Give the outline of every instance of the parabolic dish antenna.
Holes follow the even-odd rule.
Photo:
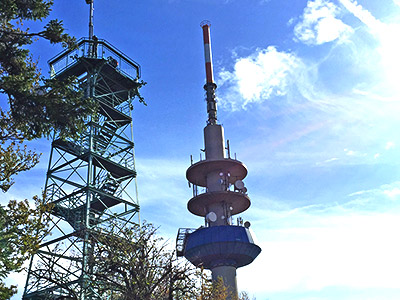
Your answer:
[[[207,221],[211,222],[215,222],[217,219],[217,215],[213,212],[211,212],[207,214],[206,217]]]
[[[244,184],[242,180],[236,180],[234,184],[236,188],[240,190],[244,188]]]

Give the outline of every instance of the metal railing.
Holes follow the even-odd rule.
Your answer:
[[[176,253],[178,257],[180,257],[184,256],[187,239],[188,236],[196,230],[197,229],[189,228],[179,228],[176,241]]]
[[[78,59],[82,57],[88,58],[103,59],[107,60],[120,72],[134,80],[140,78],[140,68],[139,64],[135,62],[105,40],[100,39],[96,41],[83,38],[77,42],[77,49],[67,49],[54,57],[48,61],[51,72],[51,78],[59,74],[76,63],[77,63]]]

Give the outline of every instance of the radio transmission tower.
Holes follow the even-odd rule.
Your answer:
[[[261,248],[254,242],[249,222],[243,223],[240,217],[236,226],[233,222],[233,216],[246,211],[250,205],[250,199],[247,194],[247,189],[242,181],[247,175],[247,168],[243,163],[230,157],[229,144],[225,147],[224,131],[223,126],[217,123],[217,103],[215,95],[216,84],[214,83],[212,61],[210,35],[210,25],[207,21],[202,24],[205,55],[206,82],[205,86],[208,118],[207,125],[204,129],[205,159],[193,164],[187,169],[186,176],[188,180],[193,186],[193,198],[189,200],[187,207],[192,214],[203,217],[206,225],[197,229],[183,228],[179,229],[176,243],[177,255],[183,256],[194,265],[211,271],[213,281],[223,280],[224,285],[229,289],[232,294],[228,296],[227,300],[238,299],[238,293],[236,275],[236,270],[250,264],[261,253]]]
[[[133,127],[131,113],[133,108],[132,103],[135,97],[140,97],[138,91],[142,84],[139,80],[140,76],[140,68],[138,64],[126,56],[106,41],[93,37],[93,1],[85,0],[90,6],[90,23],[89,38],[80,39],[77,49],[64,51],[49,61],[51,76],[61,79],[74,75],[79,81],[85,97],[93,97],[98,103],[98,113],[88,118],[86,130],[76,139],[63,139],[55,134],[52,143],[45,188],[49,202],[53,205],[51,213],[52,217],[51,234],[32,258],[30,264],[23,299],[37,300],[42,299],[112,299],[112,291],[99,292],[99,283],[94,281],[92,273],[96,266],[92,263],[93,243],[94,234],[104,232],[115,235],[125,226],[137,222],[139,207],[136,196],[130,196],[127,191],[127,186],[136,178],[133,137]]]

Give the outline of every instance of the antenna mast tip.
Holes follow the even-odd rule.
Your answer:
[[[211,26],[211,22],[207,20],[203,20],[200,24],[201,27],[207,26],[210,27]]]

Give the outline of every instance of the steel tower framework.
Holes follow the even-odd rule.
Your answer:
[[[93,97],[98,102],[98,113],[87,120],[87,128],[78,139],[62,139],[55,134],[52,144],[45,189],[48,199],[53,205],[51,234],[32,258],[29,268],[23,299],[112,299],[112,290],[106,295],[100,294],[94,283],[91,274],[95,267],[91,261],[92,244],[91,239],[93,233],[104,232],[117,235],[120,230],[129,223],[137,223],[139,208],[136,195],[130,196],[127,191],[127,185],[136,179],[133,137],[133,127],[131,114],[133,107],[132,103],[135,97],[140,97],[138,91],[140,85],[140,66],[104,40],[91,38],[79,40],[77,49],[64,51],[49,61],[52,76],[62,79],[73,75],[80,81],[85,97]]]

